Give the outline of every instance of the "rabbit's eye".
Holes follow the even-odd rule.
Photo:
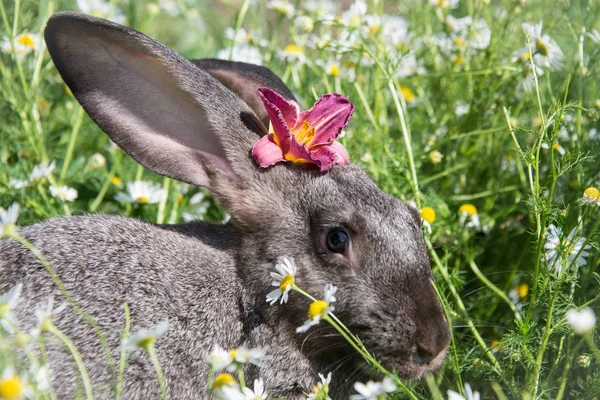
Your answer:
[[[328,232],[326,240],[326,243],[328,250],[334,253],[342,254],[345,253],[349,243],[349,237],[346,231],[342,229],[336,228],[338,229],[333,229]]]

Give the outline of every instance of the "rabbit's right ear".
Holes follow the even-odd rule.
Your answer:
[[[186,182],[211,188],[211,177],[217,174],[236,181],[241,176],[251,174],[256,167],[251,158],[251,149],[261,136],[267,133],[264,125],[246,103],[208,74],[163,45],[132,29],[104,20],[77,13],[62,12],[54,15],[49,19],[45,34],[46,43],[56,67],[73,94],[91,117],[112,140],[141,164],[158,173]]]

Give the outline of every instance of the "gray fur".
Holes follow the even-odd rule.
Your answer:
[[[119,359],[119,336],[124,324],[123,303],[130,304],[133,331],[168,319],[171,329],[157,341],[157,352],[166,377],[170,399],[190,399],[204,397],[208,370],[205,358],[215,342],[226,348],[267,346],[271,359],[260,367],[247,367],[247,382],[261,377],[271,395],[296,399],[312,389],[318,374],[333,371],[332,399],[347,398],[354,381],[377,377],[325,322],[300,336],[294,330],[304,322],[309,301],[292,292],[289,304],[270,306],[264,301],[272,280],[269,275],[278,257],[293,257],[298,267],[297,285],[318,297],[327,283],[339,286],[335,313],[355,332],[382,363],[405,378],[416,378],[439,367],[449,341],[449,331],[440,304],[429,282],[433,279],[420,228],[420,218],[415,209],[385,194],[355,165],[336,166],[326,174],[309,167],[280,164],[261,170],[251,160],[250,149],[266,128],[245,101],[189,62],[140,33],[115,24],[74,13],[60,13],[51,18],[46,36],[50,52],[62,76],[91,116],[124,150],[153,171],[207,186],[232,216],[232,224],[212,225],[201,222],[162,226],[117,216],[95,215],[52,219],[20,230],[47,258],[77,302],[105,331],[113,357]],[[145,133],[118,118],[138,118],[142,124],[151,124],[156,118],[142,111],[143,105],[128,103],[132,97],[118,92],[118,76],[99,78],[89,40],[97,44],[107,40],[117,56],[125,47],[151,56],[150,69],[176,86],[168,91],[178,104],[191,104],[204,119],[198,127],[199,140],[187,136],[182,140],[166,126],[147,135],[144,147],[135,142]],[[32,325],[34,305],[53,295],[59,302],[64,300],[44,268],[31,253],[13,240],[0,241],[0,294],[19,282],[24,285],[23,300],[18,309],[21,320]],[[52,320],[75,341],[88,368],[97,398],[111,398],[114,380],[94,331],[69,307]],[[134,399],[158,398],[159,389],[151,363],[143,352],[134,352],[125,372],[124,397]],[[73,398],[77,373],[70,358],[59,345],[48,348],[58,398]],[[329,252],[323,243],[327,230],[342,225],[351,236],[351,250],[343,256]],[[141,71],[143,79],[120,84],[129,91],[154,75]],[[130,66],[115,67],[130,77],[135,79]],[[100,103],[120,99],[109,108]],[[88,51],[67,50],[70,46]],[[243,70],[236,79],[245,79]]]

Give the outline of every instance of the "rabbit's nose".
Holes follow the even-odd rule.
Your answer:
[[[420,364],[427,364],[431,362],[440,352],[433,350],[422,344],[417,344],[414,351],[413,355],[413,359],[415,363]]]

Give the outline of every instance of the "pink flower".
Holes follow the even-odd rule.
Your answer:
[[[348,162],[348,156],[344,147],[335,141],[351,118],[354,108],[347,98],[337,93],[323,95],[313,106],[310,110],[302,111],[294,101],[288,101],[272,90],[267,88],[259,88],[258,92],[264,104],[270,119],[273,131],[260,139],[253,148],[252,155],[255,161],[264,168],[281,161],[289,161],[299,164],[311,163],[317,165],[321,171],[329,170],[336,164],[344,164]]]

